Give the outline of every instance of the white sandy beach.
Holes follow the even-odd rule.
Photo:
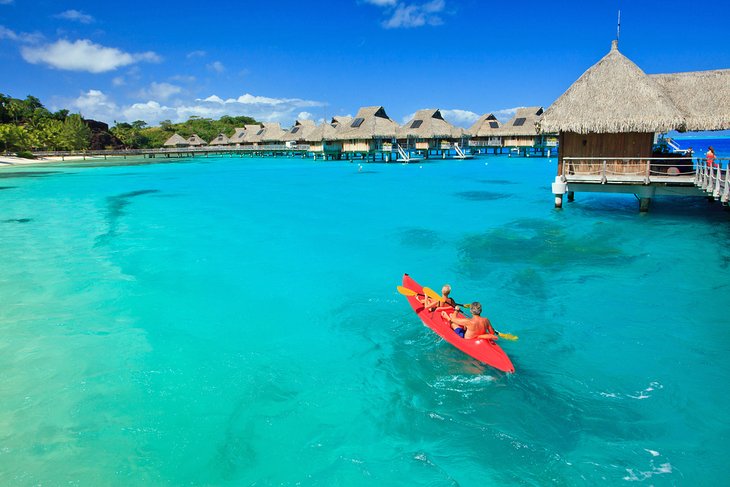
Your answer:
[[[0,155],[0,167],[22,165],[29,165],[47,163],[65,162],[83,160],[104,160],[104,156],[84,156],[80,155],[70,156],[59,156],[39,157],[35,159],[30,159],[4,155]],[[114,159],[111,157],[107,157],[107,160]]]

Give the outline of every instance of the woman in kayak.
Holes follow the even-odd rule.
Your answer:
[[[457,312],[456,310],[450,315],[442,311],[442,317],[449,322],[451,327],[457,334],[463,338],[468,339],[478,338],[483,339],[497,340],[499,338],[492,326],[488,318],[481,316],[482,308],[480,302],[473,302],[469,308],[473,316],[470,318],[460,318],[456,317]]]
[[[432,312],[439,308],[456,308],[456,303],[453,299],[449,297],[450,291],[451,293],[451,288],[449,284],[445,284],[442,288],[442,294],[439,300],[433,299],[425,294],[422,301],[418,295],[416,298],[418,301],[424,304],[424,308]]]

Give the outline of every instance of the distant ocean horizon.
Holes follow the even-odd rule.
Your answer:
[[[703,157],[710,145],[714,148],[716,156],[720,158],[730,158],[730,135],[724,136],[717,136],[709,137],[703,134],[695,136],[691,135],[680,135],[672,137],[683,149],[692,148],[696,157]]]

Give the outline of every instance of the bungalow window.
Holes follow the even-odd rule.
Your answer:
[[[298,127],[294,127],[291,131],[292,134],[294,134],[298,132],[300,128],[300,127],[296,126]]]
[[[357,128],[361,126],[364,121],[364,118],[357,117],[353,122],[352,121],[351,128]]]
[[[490,121],[489,124],[490,128],[497,129],[495,128],[499,128],[499,126],[498,122],[494,121]]]
[[[413,129],[417,129],[422,125],[423,121],[424,120],[414,120],[411,125],[410,128]]]
[[[513,126],[521,126],[525,124],[526,118],[522,117],[523,118],[518,118],[514,121]]]

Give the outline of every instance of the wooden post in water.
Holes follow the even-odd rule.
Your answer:
[[[643,197],[639,199],[640,203],[640,212],[644,213],[648,212],[651,200],[651,198],[647,198]]]

